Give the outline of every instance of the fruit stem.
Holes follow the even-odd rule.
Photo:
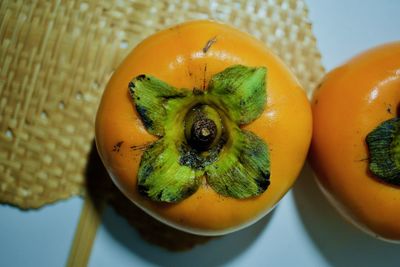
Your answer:
[[[192,147],[198,150],[203,151],[208,149],[214,141],[216,136],[217,129],[216,125],[214,121],[207,118],[199,118],[193,122],[191,129],[191,133],[189,139],[190,140],[188,140]]]
[[[188,112],[185,121],[185,135],[188,142],[191,147],[199,151],[205,151],[209,149],[219,139],[221,132],[221,120],[217,111],[209,106],[207,105],[202,105],[194,107],[191,111]]]

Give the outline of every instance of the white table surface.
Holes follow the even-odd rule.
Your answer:
[[[233,234],[213,240],[190,251],[181,253],[173,253],[147,243],[141,239],[133,228],[128,225],[126,221],[109,208],[105,212],[103,222],[98,231],[89,264],[94,267],[111,266],[229,266],[377,266],[400,266],[400,245],[389,244],[369,237],[344,221],[328,203],[319,191],[311,177],[310,170],[306,167],[293,189],[284,198],[272,213],[251,227]],[[323,64],[328,71],[358,53],[375,45],[400,39],[400,1],[391,0],[383,1],[333,1],[306,0],[309,7],[310,17],[322,56]],[[23,212],[7,205],[0,205],[0,266],[64,266],[66,262],[83,201],[76,197],[43,208],[36,211]]]

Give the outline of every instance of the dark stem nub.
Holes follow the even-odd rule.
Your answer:
[[[188,141],[189,141],[190,145],[197,150],[202,151],[208,150],[213,143],[216,137],[217,133],[217,127],[214,121],[210,119],[204,117],[197,120],[192,124],[190,137]]]
[[[194,107],[186,114],[185,121],[185,136],[187,141],[191,148],[200,152],[209,150],[217,144],[221,136],[223,129],[221,118],[217,110],[216,110],[211,106],[205,104],[201,104]]]

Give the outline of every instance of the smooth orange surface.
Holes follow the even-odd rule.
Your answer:
[[[395,186],[384,183],[368,172],[368,151],[365,141],[366,135],[384,121],[399,115],[400,95],[400,41],[375,48],[361,54],[342,66],[334,70],[327,75],[320,88],[315,93],[312,104],[314,125],[311,152],[312,163],[321,184],[340,209],[353,219],[358,225],[379,236],[387,239],[400,240],[400,187]]]
[[[136,47],[114,73],[105,91],[98,111],[96,123],[96,141],[99,153],[105,165],[115,182],[127,197],[151,214],[169,224],[184,230],[204,234],[213,234],[229,232],[254,221],[271,210],[293,184],[304,162],[310,142],[312,125],[310,105],[304,92],[295,78],[278,58],[267,49],[263,44],[247,34],[222,24],[208,21],[196,21],[179,25],[151,36]],[[139,146],[157,139],[146,132],[128,94],[128,84],[131,79],[140,74],[150,74],[178,88],[201,88],[208,83],[211,76],[235,64],[241,64],[249,66],[264,66],[268,68],[267,81],[267,104],[261,117],[245,127],[259,136],[269,145],[271,154],[271,185],[262,195],[256,198],[241,200],[221,196],[214,192],[205,182],[194,195],[176,204],[162,204],[150,201],[138,193],[136,176],[143,151],[130,149],[134,146]],[[202,51],[208,40],[213,38],[217,40],[206,53]],[[119,153],[113,150],[113,145],[123,140]]]

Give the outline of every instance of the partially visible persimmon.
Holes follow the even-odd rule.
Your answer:
[[[292,186],[304,162],[311,138],[311,109],[304,91],[286,66],[263,44],[247,34],[223,24],[210,21],[195,21],[182,24],[159,32],[140,43],[127,57],[112,76],[103,95],[96,119],[96,143],[100,155],[113,180],[126,196],[149,214],[169,225],[188,232],[205,235],[225,234],[242,228],[256,221],[269,212]]]
[[[313,113],[313,136],[311,150],[311,157],[312,165],[316,172],[319,184],[328,197],[341,213],[359,227],[369,233],[380,238],[393,241],[400,241],[400,105],[400,41],[376,47],[355,57],[345,64],[328,73],[319,89],[315,93],[312,103]]]

